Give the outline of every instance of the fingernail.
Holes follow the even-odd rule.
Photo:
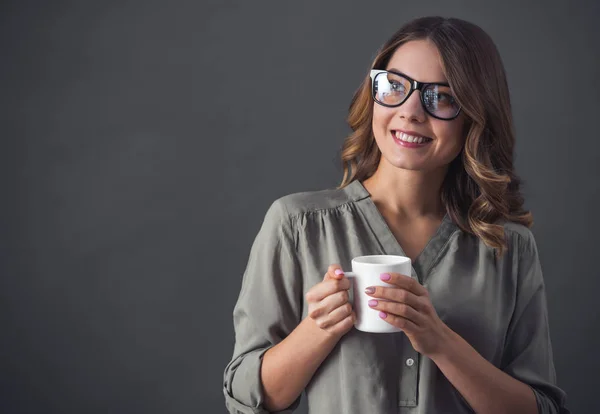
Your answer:
[[[380,279],[384,281],[387,281],[391,279],[391,275],[387,273],[384,273],[380,275]]]
[[[336,269],[334,273],[337,275],[340,275],[344,273],[343,270],[339,269]]]
[[[387,313],[383,312],[380,312],[379,315],[382,319],[385,319],[387,317]]]
[[[368,305],[372,307],[377,306],[378,302],[377,300],[369,300],[368,303]]]
[[[370,294],[376,293],[375,292],[375,288],[373,287],[369,287],[365,288],[365,293]]]

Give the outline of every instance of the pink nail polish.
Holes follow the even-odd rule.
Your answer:
[[[385,273],[380,275],[380,279],[384,281],[387,281],[391,279],[391,275],[387,273]]]
[[[369,300],[368,303],[368,305],[372,307],[377,306],[378,302],[377,300]]]
[[[387,317],[387,313],[383,312],[381,312],[380,311],[379,316],[384,319]]]
[[[334,273],[337,275],[340,275],[344,273],[343,270],[339,269],[336,269]]]
[[[375,288],[373,287],[369,287],[365,288],[365,293],[370,294],[376,293],[375,292]]]

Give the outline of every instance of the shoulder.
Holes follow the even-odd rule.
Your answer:
[[[500,223],[503,227],[508,237],[521,239],[523,241],[528,242],[534,240],[534,236],[530,229],[524,225],[508,221]]]
[[[291,218],[311,213],[332,211],[362,198],[363,195],[352,191],[355,185],[351,184],[343,188],[331,188],[314,191],[309,191],[293,193],[283,196],[275,200],[270,207],[268,212],[281,218]]]
[[[514,252],[522,256],[523,254],[530,255],[537,255],[537,247],[534,235],[529,228],[521,224],[506,221],[502,223],[509,248],[512,247],[518,251]]]
[[[523,225],[515,223],[505,223],[504,226],[508,244],[508,251],[512,250],[512,254],[509,254],[507,259],[511,266],[518,287],[517,288],[521,297],[527,299],[520,299],[527,303],[532,295],[544,286],[544,279],[542,269],[541,260],[534,235],[529,228]]]
[[[326,189],[315,191],[309,191],[293,193],[277,198],[272,202],[265,215],[260,233],[271,236],[276,234],[294,240],[297,238],[297,223],[309,214],[314,213],[318,215],[337,210],[361,198],[348,190],[348,186],[340,189],[336,188]]]

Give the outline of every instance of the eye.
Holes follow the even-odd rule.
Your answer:
[[[389,81],[390,85],[392,90],[398,92],[405,92],[406,88],[405,89],[405,85],[400,82],[394,81]]]
[[[442,107],[451,106],[455,104],[455,98],[451,94],[432,89],[428,89],[424,95],[424,99],[425,103],[431,107],[437,108],[438,107]]]
[[[454,103],[454,97],[448,94],[444,93],[438,93],[436,99],[438,102],[446,104],[450,104]]]

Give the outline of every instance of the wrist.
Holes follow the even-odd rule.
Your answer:
[[[442,359],[446,358],[451,355],[455,352],[456,346],[459,340],[459,336],[449,327],[446,324],[442,323],[442,328],[438,345],[434,351],[428,357],[435,362]]]
[[[308,331],[310,331],[310,337],[312,341],[316,341],[319,345],[324,346],[329,346],[333,347],[337,344],[343,335],[337,335],[329,332],[317,326],[316,322],[308,316],[303,320],[303,324],[305,324]]]

